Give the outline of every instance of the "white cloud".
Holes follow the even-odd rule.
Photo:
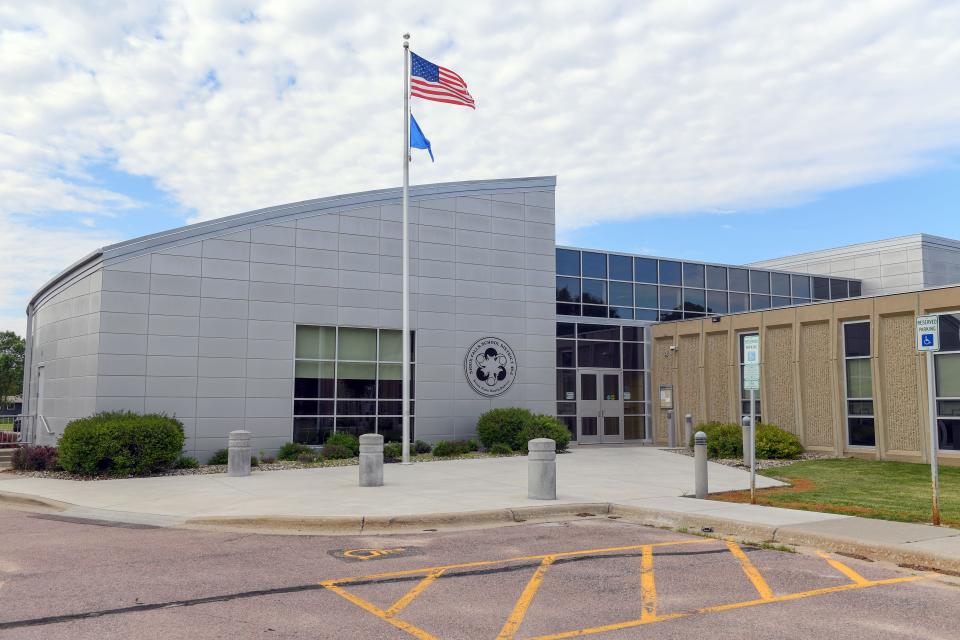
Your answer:
[[[401,32],[413,31],[413,50],[464,75],[477,101],[478,111],[414,101],[418,119],[434,146],[437,165],[418,157],[413,170],[414,182],[547,174],[559,175],[558,218],[562,229],[653,214],[777,206],[830,189],[879,180],[926,166],[960,143],[960,4],[919,0],[859,2],[815,1],[754,3],[715,1],[480,3],[377,2],[321,3],[309,0],[274,2],[137,2],[118,9],[115,2],[47,2],[0,5],[0,144],[0,223],[11,224],[13,214],[85,216],[132,207],[132,199],[83,180],[86,165],[113,161],[121,171],[146,176],[201,219],[312,197],[399,184]],[[19,234],[31,232],[21,216]]]

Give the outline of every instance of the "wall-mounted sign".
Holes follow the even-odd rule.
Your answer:
[[[669,385],[661,385],[659,388],[659,404],[661,409],[673,409],[673,387]]]
[[[517,362],[514,352],[507,343],[497,337],[487,337],[476,341],[467,351],[464,362],[464,368],[466,380],[477,393],[486,397],[492,397],[503,395],[516,379],[517,371]]]
[[[565,399],[569,401],[575,400],[575,392],[571,391],[566,391],[565,394]]]

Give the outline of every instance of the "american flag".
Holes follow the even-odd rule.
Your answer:
[[[411,52],[411,96],[434,101],[457,105],[467,106],[475,109],[475,103],[467,88],[466,82],[456,73],[448,69],[435,64]]]

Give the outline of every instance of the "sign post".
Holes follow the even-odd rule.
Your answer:
[[[760,360],[759,356],[760,346],[759,335],[748,335],[743,338],[744,357],[743,388],[750,391],[750,431],[749,448],[750,470],[750,484],[751,504],[756,504],[755,480],[756,476],[756,414],[755,410],[756,392],[759,388],[760,380]]]
[[[936,413],[934,353],[939,350],[939,315],[928,315],[916,317],[916,347],[918,351],[923,353],[926,361],[927,377],[928,409],[930,428],[930,453],[932,496],[932,524],[939,526],[941,522],[939,499],[938,438]]]

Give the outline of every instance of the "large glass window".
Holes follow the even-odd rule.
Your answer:
[[[609,304],[613,306],[628,307],[632,307],[634,303],[633,298],[633,290],[634,286],[632,283],[611,281],[609,284]]]
[[[792,288],[792,296],[799,298],[811,298],[810,278],[807,276],[793,275],[791,276]]]
[[[849,297],[847,282],[846,280],[834,279],[830,279],[830,299],[843,299]]]
[[[666,286],[659,287],[659,308],[662,310],[680,310],[682,307],[682,291],[680,287]]]
[[[683,263],[683,283],[685,287],[701,288],[705,286],[704,265],[693,263]]]
[[[649,283],[657,284],[658,280],[658,273],[657,260],[649,258],[642,258],[638,257],[634,259],[634,278],[636,282]]]
[[[630,256],[609,255],[609,278],[613,280],[620,280],[633,281],[633,260]]]
[[[556,300],[559,302],[565,302],[580,303],[581,297],[580,278],[575,278],[558,276],[556,279]]]
[[[402,333],[396,330],[300,325],[296,327],[294,394],[293,403],[293,441],[304,444],[320,446],[333,431],[347,431],[356,434],[375,432],[384,435],[385,440],[400,440],[402,428]],[[411,398],[414,390],[414,367],[411,366]],[[415,351],[411,332],[411,358]],[[413,405],[411,401],[411,431],[413,427]]]
[[[812,277],[813,287],[813,298],[819,300],[826,300],[830,298],[830,282],[828,278],[818,277]]]
[[[752,270],[750,273],[750,292],[756,294],[770,294],[770,273],[763,271]]]
[[[601,253],[583,251],[582,254],[582,268],[584,277],[597,278],[607,278],[607,254]]]
[[[729,295],[729,313],[735,313],[743,312],[749,310],[749,294],[731,292]]]
[[[583,279],[582,284],[582,301],[586,304],[606,304],[607,297],[606,292],[607,281],[603,280]]]
[[[791,294],[790,274],[774,273],[771,276],[771,294],[778,296],[784,296],[789,297]]]
[[[683,292],[683,307],[685,311],[692,312],[698,312],[703,313],[706,309],[705,291],[702,289],[693,289],[684,287]]]
[[[715,266],[706,266],[706,285],[708,289],[727,290],[727,270],[725,267]]]
[[[658,293],[656,285],[642,284],[635,285],[636,306],[652,309],[658,308]]]
[[[707,291],[706,299],[707,303],[707,312],[714,314],[724,314],[728,312],[727,297],[727,293],[724,291]]]
[[[729,290],[737,292],[749,292],[749,273],[746,269],[730,268],[728,270]]]
[[[556,249],[556,273],[559,275],[580,276],[580,251],[565,249]]]
[[[870,325],[868,321],[843,323],[847,427],[848,443],[852,446],[875,446],[875,424],[873,402],[871,362]]]
[[[940,345],[941,350],[935,354],[935,385],[938,443],[939,449],[960,451],[960,314],[945,314],[939,316]]]
[[[674,285],[678,286],[682,284],[682,271],[680,262],[661,260],[659,263],[659,281],[661,284]]]

